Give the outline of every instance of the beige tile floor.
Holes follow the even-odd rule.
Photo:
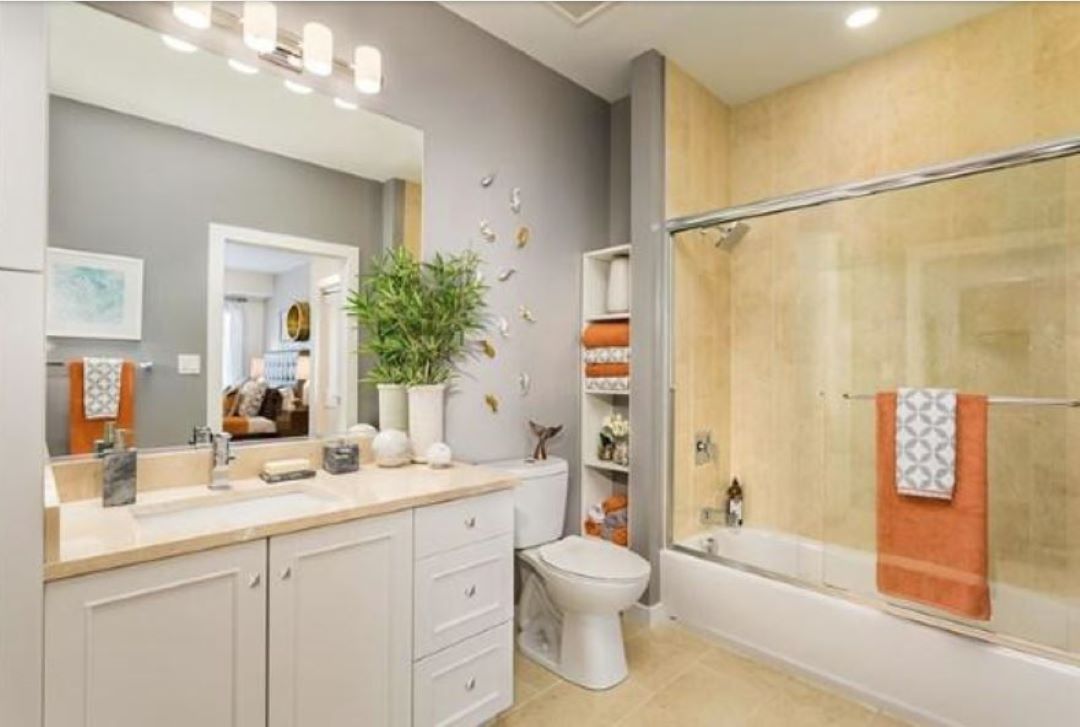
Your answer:
[[[719,645],[672,624],[652,629],[631,625],[624,631],[630,674],[625,682],[606,692],[593,692],[566,682],[516,653],[515,658],[515,703],[497,722],[498,727],[680,727],[775,726],[899,727],[908,723],[842,697],[793,676],[738,655]]]

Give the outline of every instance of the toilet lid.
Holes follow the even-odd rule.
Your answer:
[[[541,547],[538,552],[542,560],[550,566],[569,573],[599,580],[634,580],[647,577],[650,571],[650,563],[630,550],[601,540],[584,538],[579,536],[569,536],[561,540]]]

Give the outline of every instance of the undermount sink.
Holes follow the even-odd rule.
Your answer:
[[[240,528],[317,513],[339,499],[325,490],[302,484],[269,486],[265,489],[218,493],[164,502],[132,505],[132,513],[142,530],[157,532],[179,530],[229,529]]]

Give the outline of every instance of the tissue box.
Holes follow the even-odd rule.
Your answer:
[[[356,472],[360,467],[360,446],[354,442],[339,442],[337,443],[324,445],[323,452],[323,468],[330,474],[342,474]]]

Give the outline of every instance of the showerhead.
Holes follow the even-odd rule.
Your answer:
[[[746,234],[750,228],[748,224],[740,221],[725,223],[717,226],[718,236],[714,246],[727,250],[732,249]]]

